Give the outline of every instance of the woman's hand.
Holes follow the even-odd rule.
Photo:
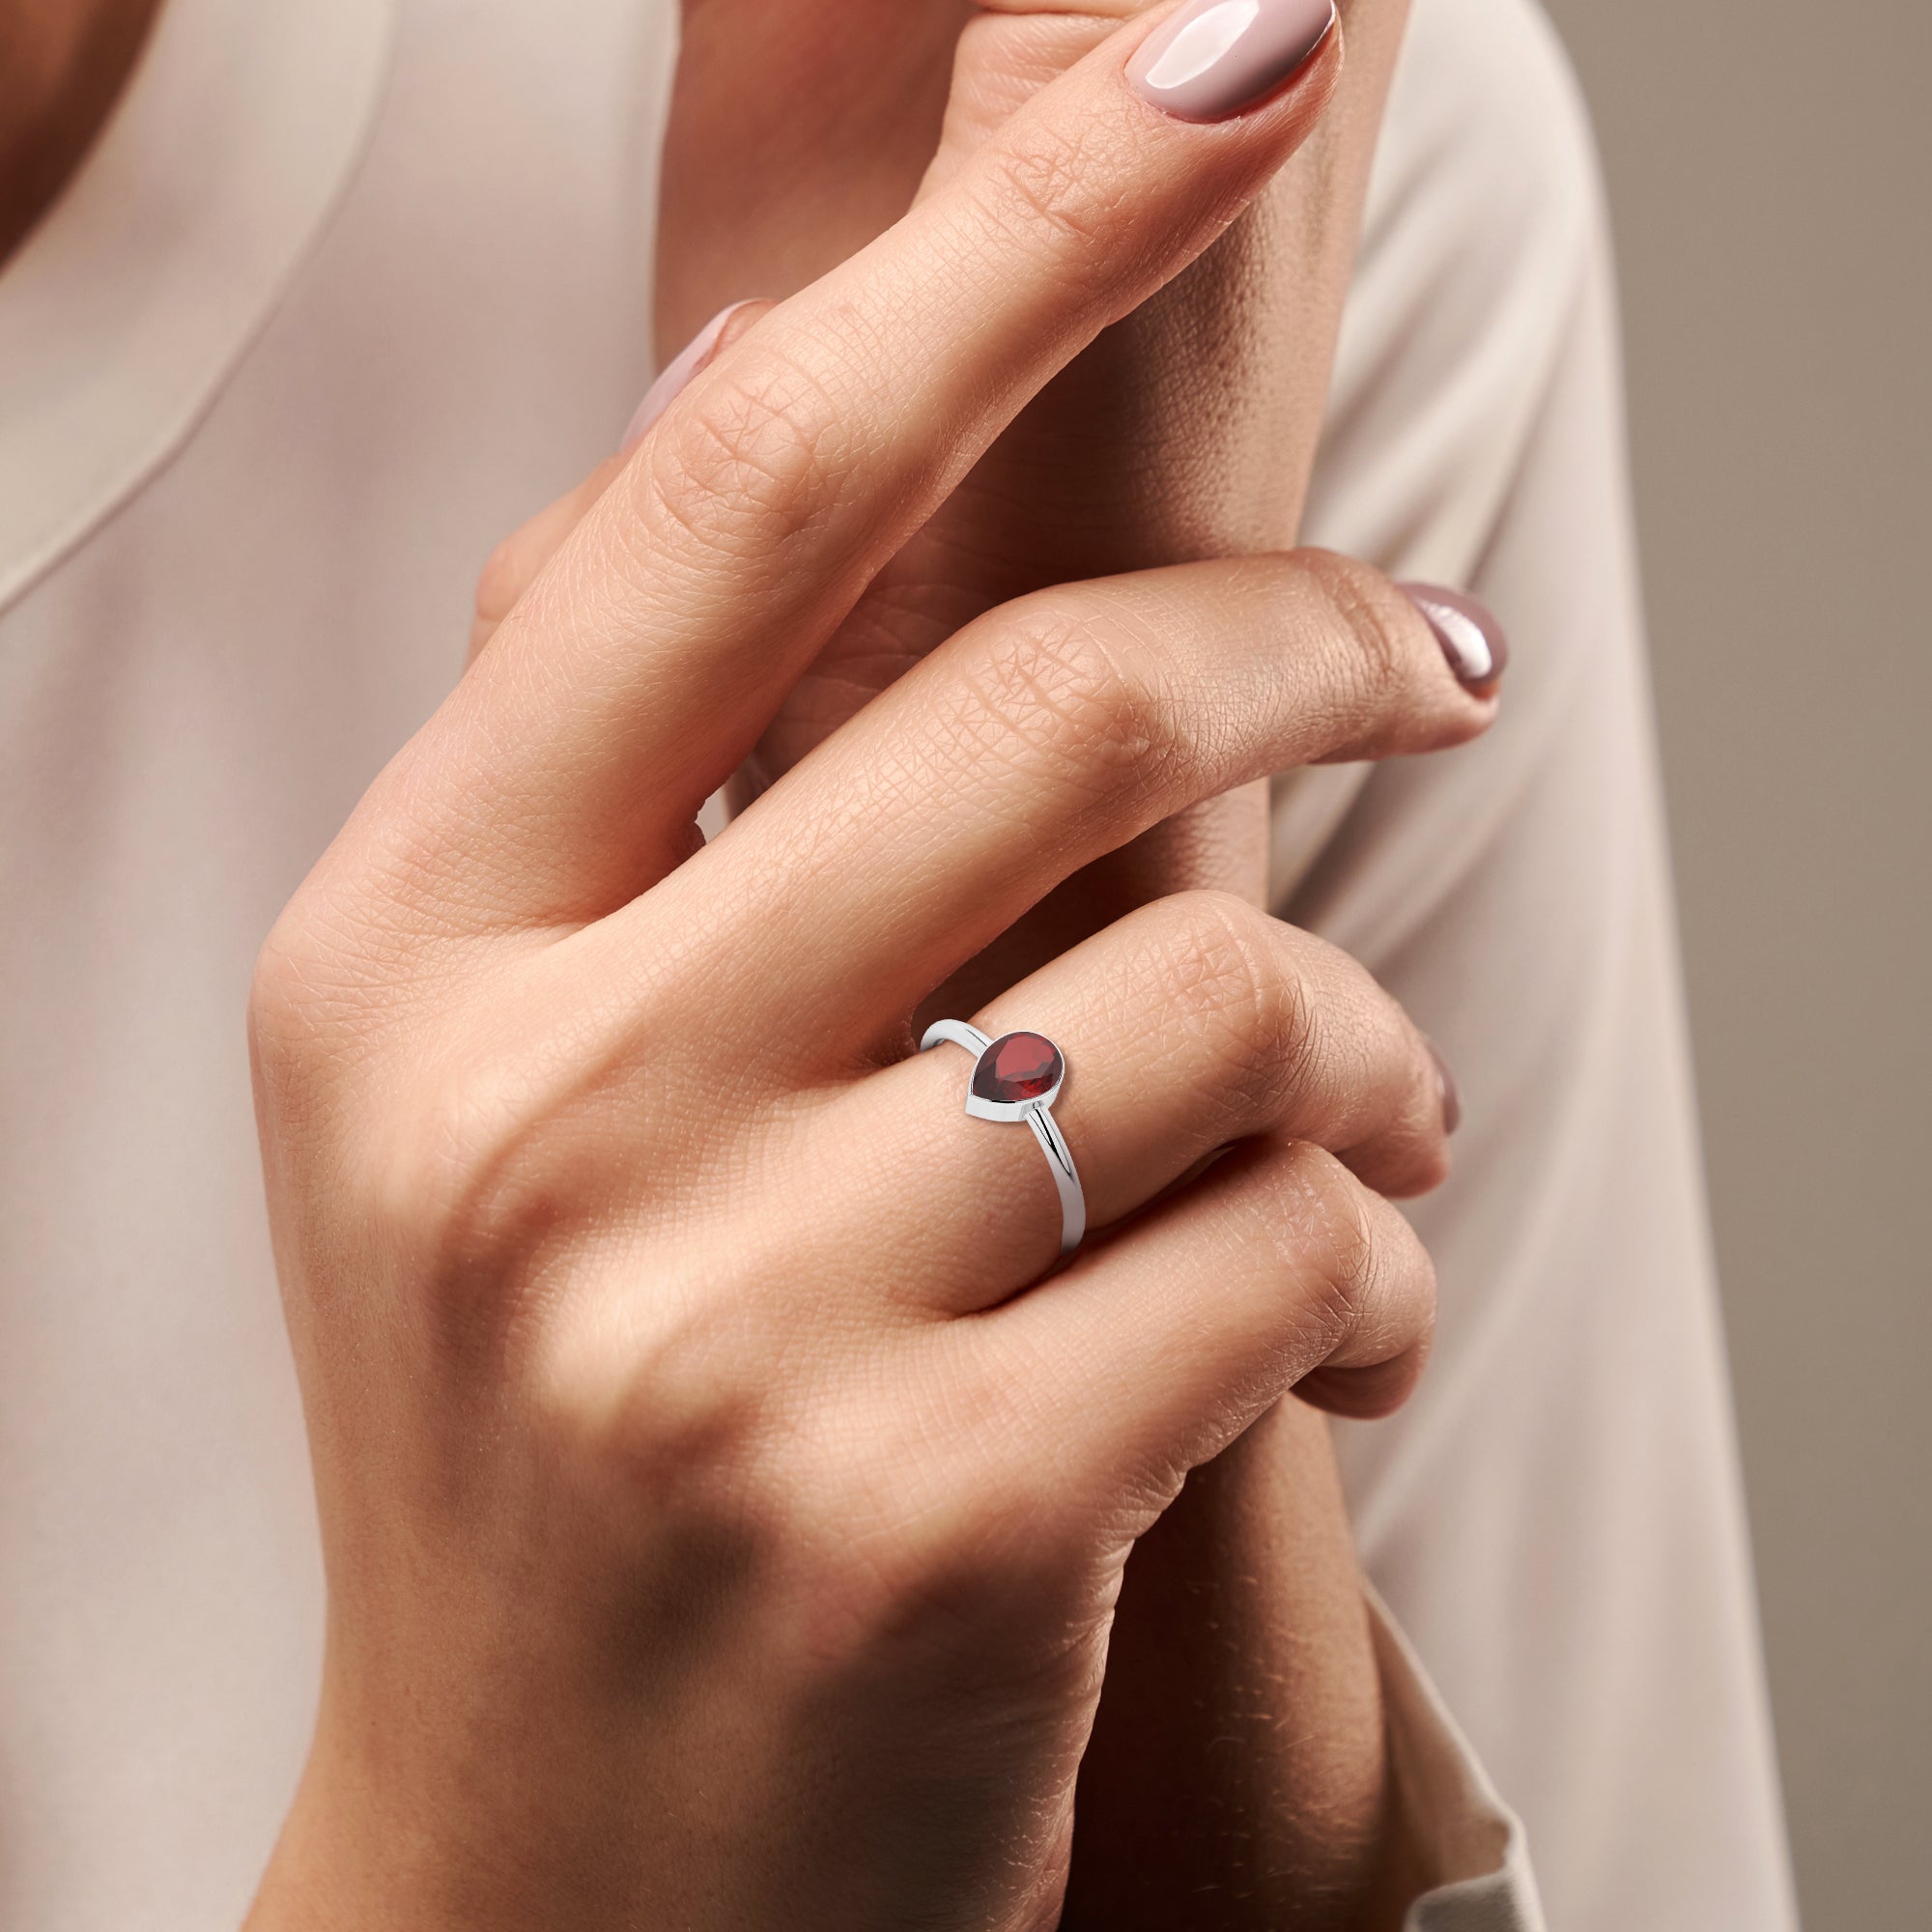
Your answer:
[[[1341,0],[1347,60],[1321,125],[1237,224],[1181,276],[1097,340],[1006,429],[929,523],[880,572],[764,732],[756,764],[778,772],[962,622],[1047,582],[1292,546],[1311,468],[1375,131],[1406,8],[1403,0]],[[1400,1819],[1388,1775],[1380,1688],[1328,1433],[1320,1416],[1290,1403],[1197,1477],[1133,1563],[1120,1610],[1104,1699],[1081,1775],[1080,1830],[1066,1921],[1122,1932],[1200,1918],[1208,1894],[1223,1926],[1352,1923],[1387,1873]],[[1148,0],[689,0],[666,157],[658,268],[661,341],[671,350],[747,290],[784,296],[865,244],[994,132],[1002,118]],[[1264,902],[1268,859],[1265,784],[1204,802],[1081,870],[956,974],[938,1004],[966,1011],[1140,903],[1208,886]],[[505,546],[485,580],[482,631],[509,609],[616,465]],[[728,311],[724,341],[745,331],[766,303]]]
[[[316,1748],[256,1916],[258,1925],[1047,1925],[1065,1882],[1072,1794],[1125,1554],[1181,1483],[1292,1384],[1357,1413],[1400,1400],[1428,1333],[1429,1267],[1384,1192],[1428,1186],[1442,1171],[1439,1086],[1426,1045],[1355,967],[1227,896],[1151,907],[1033,976],[980,1019],[1058,1037],[1073,1066],[1060,1110],[1102,1239],[1044,1286],[1059,1229],[1052,1183],[1032,1136],[967,1119],[959,1055],[904,1059],[909,1014],[959,965],[1070,872],[1194,801],[1293,763],[1434,750],[1480,731],[1491,705],[1457,683],[1415,607],[1369,571],[1319,554],[1196,565],[1038,595],[970,624],[804,761],[707,849],[691,823],[869,582],[1042,382],[1208,243],[1303,133],[1321,74],[1214,127],[1168,119],[1124,83],[1131,29],[1043,93],[891,235],[753,327],[683,396],[568,539],[446,705],[377,783],[264,950],[252,1019],[270,1200],[311,1435],[330,1580],[329,1642]]]

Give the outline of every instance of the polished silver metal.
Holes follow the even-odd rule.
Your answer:
[[[1065,1084],[1068,1063],[1061,1052],[1061,1078],[1047,1094],[1020,1102],[994,1102],[975,1094],[973,1075],[969,1075],[965,1108],[974,1118],[1006,1122],[1025,1122],[1033,1130],[1053,1174],[1062,1208],[1061,1257],[1071,1255],[1081,1244],[1087,1228],[1084,1191],[1070,1151],[1050,1110]],[[996,1041],[978,1029],[960,1021],[941,1020],[928,1027],[921,1042],[922,1053],[949,1042],[973,1054],[976,1067]]]

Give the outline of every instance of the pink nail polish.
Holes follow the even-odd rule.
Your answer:
[[[1441,1100],[1443,1128],[1446,1135],[1454,1137],[1462,1123],[1463,1113],[1458,1083],[1445,1058],[1435,1043],[1425,1037],[1425,1043],[1433,1058],[1437,1075]]]
[[[752,303],[742,300],[726,307],[711,320],[663,371],[650,386],[630,422],[620,445],[620,453],[628,455],[662,417],[682,391],[714,360],[726,328],[738,312]]]
[[[1417,607],[1435,634],[1459,681],[1479,694],[1486,693],[1500,680],[1509,661],[1509,644],[1500,623],[1486,606],[1461,592],[1429,583],[1405,582],[1398,585]]]
[[[1333,0],[1193,0],[1151,37],[1128,64],[1128,79],[1144,99],[1181,120],[1200,123],[1225,120],[1269,98],[1306,63],[1331,32],[1336,19]]]

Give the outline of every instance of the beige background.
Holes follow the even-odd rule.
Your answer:
[[[1913,0],[1548,0],[1581,73],[1602,140],[1622,261],[1639,508],[1717,1225],[1798,1871],[1810,1932],[1912,1932],[1932,1918],[1932,1272],[1926,1230],[1932,1192],[1932,804],[1925,738],[1932,725],[1932,412],[1925,367],[1932,355],[1932,11]]]

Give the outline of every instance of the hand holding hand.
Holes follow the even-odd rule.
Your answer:
[[[1102,1239],[1053,1278],[1058,1206],[1032,1137],[966,1119],[956,1055],[904,1059],[909,1017],[937,985],[1067,874],[1196,800],[1296,762],[1434,750],[1480,731],[1492,706],[1457,681],[1414,605],[1370,571],[1320,554],[1198,565],[1039,594],[972,622],[810,754],[708,848],[693,851],[694,810],[741,758],[864,589],[1041,383],[1209,242],[1306,129],[1301,87],[1210,127],[1162,115],[1126,84],[1132,29],[1045,90],[887,237],[761,322],[690,387],[568,537],[445,706],[373,789],[264,951],[253,1026],[271,1207],[316,1463],[330,1576],[329,1647],[315,1751],[256,1922],[460,1926],[1051,1924],[1065,1880],[1072,1794],[1125,1554],[1186,1475],[1293,1384],[1353,1412],[1399,1401],[1427,1337],[1430,1270],[1384,1191],[1428,1186],[1443,1163],[1439,1089],[1426,1045],[1357,968],[1230,897],[1180,897],[1138,914],[1016,986],[980,1023],[1047,1032],[1073,1063],[1060,1110]]]

